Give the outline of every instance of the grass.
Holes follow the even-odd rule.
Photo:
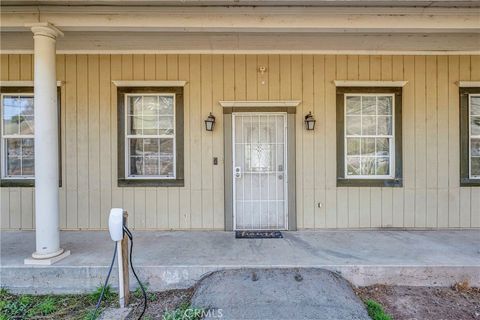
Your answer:
[[[166,311],[164,315],[163,316],[163,320],[198,320],[202,319],[204,313],[204,309],[198,308],[191,308],[190,304],[186,303],[185,303],[181,305],[176,309],[172,311]]]
[[[157,296],[155,293],[151,292],[148,291],[148,286],[144,284],[144,288],[146,292],[148,302],[153,302],[157,300]],[[136,298],[139,299],[143,299],[143,293],[140,286],[139,286],[134,290],[132,295]]]
[[[392,316],[385,312],[382,306],[377,302],[371,299],[369,299],[365,301],[365,303],[369,316],[374,320],[393,320]]]
[[[91,294],[79,295],[17,295],[9,293],[6,289],[0,288],[0,320],[33,319],[60,319],[83,320],[92,320],[97,319],[101,311],[95,315],[94,312],[95,305],[101,291],[101,286]],[[110,287],[105,290],[103,307],[114,304],[116,295]]]

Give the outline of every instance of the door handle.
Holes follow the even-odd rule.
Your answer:
[[[234,170],[234,174],[236,178],[241,178],[241,167],[235,167]]]

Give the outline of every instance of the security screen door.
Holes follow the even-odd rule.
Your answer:
[[[287,117],[286,113],[233,113],[233,120],[233,184],[234,202],[233,209],[235,230],[286,230],[288,226],[287,183],[286,145]]]

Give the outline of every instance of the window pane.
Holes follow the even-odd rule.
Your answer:
[[[130,157],[130,175],[135,176],[139,176],[143,175],[143,157]]]
[[[157,116],[144,116],[142,117],[143,123],[143,134],[146,135],[158,135],[158,127],[159,125]]]
[[[480,135],[480,116],[472,116],[471,119],[471,135]]]
[[[358,157],[348,157],[347,160],[347,175],[360,175],[360,158]]]
[[[34,117],[32,116],[25,116],[21,115],[20,117],[19,115],[20,129],[20,134],[25,135],[34,134]]]
[[[392,115],[392,97],[390,96],[379,96],[378,99],[378,111],[377,111],[379,115]]]
[[[25,176],[33,176],[34,174],[34,159],[32,158],[23,158],[22,163],[22,174]]]
[[[347,130],[346,129],[347,135],[360,135],[361,133],[361,117],[359,116],[347,116],[347,122],[346,126]]]
[[[143,139],[139,138],[135,138],[133,139],[129,139],[130,141],[130,155],[133,156],[142,156],[143,154]]]
[[[3,133],[9,135],[14,134],[18,134],[19,130],[19,117],[20,109],[17,103],[14,102],[18,99],[14,99],[11,97],[5,96],[3,99],[3,116],[2,114],[3,122]]]
[[[470,110],[470,114],[473,115],[480,115],[480,96],[473,96],[471,97]]]
[[[375,155],[375,138],[362,138],[361,153],[363,155]]]
[[[10,176],[20,176],[22,175],[21,168],[21,158],[17,157],[8,157],[7,164],[7,175]]]
[[[363,96],[362,99],[362,114],[365,115],[375,115],[376,113],[376,97],[374,96]]]
[[[480,157],[472,157],[471,160],[471,176],[480,176]]]
[[[25,138],[27,139],[22,139],[22,157],[28,157],[33,158],[34,156],[34,139],[32,138]]]
[[[128,133],[131,134],[142,134],[142,126],[143,122],[141,117],[139,116],[130,116],[128,117],[129,123],[129,129]]]
[[[471,156],[480,156],[480,139],[472,139],[471,142]]]
[[[375,175],[375,157],[362,157],[361,160],[361,175]]]
[[[169,155],[173,155],[173,147],[174,143],[173,142],[173,138],[163,138],[165,139],[160,139],[160,155],[163,156]]]
[[[347,141],[347,155],[360,155],[360,138],[348,138]]]
[[[173,167],[173,157],[162,157],[160,160],[160,175],[163,176],[173,177],[174,176]]]
[[[159,140],[161,139],[155,138],[147,138],[143,139],[143,147],[144,155],[147,156],[158,156],[159,154]]]
[[[23,97],[19,97],[20,113],[24,116],[34,116],[34,100],[33,96],[21,96]]]
[[[160,104],[159,109],[159,113],[163,115],[174,115],[174,111],[173,104],[174,99],[173,96],[160,96],[159,98]]]
[[[161,116],[159,119],[159,123],[158,125],[160,129],[160,134],[171,135],[175,134],[174,133],[174,129],[173,131],[174,125],[174,118],[170,116]]]
[[[7,157],[10,158],[17,157],[21,157],[22,152],[21,149],[21,139],[8,139],[6,140],[7,150]]]
[[[159,158],[157,157],[146,157],[144,160],[144,175],[152,175],[156,176],[159,175]]]
[[[361,97],[359,96],[348,96],[346,99],[347,104],[346,113],[348,115],[360,115],[361,113]]]
[[[391,135],[392,133],[392,117],[390,116],[378,116],[378,121],[377,134],[380,135]]]
[[[387,157],[378,157],[380,158],[376,158],[376,167],[377,165],[376,174],[379,175],[389,175],[389,158]]]
[[[142,97],[140,96],[129,96],[128,101],[128,114],[131,115],[141,115],[142,113]]]
[[[159,106],[158,97],[156,96],[144,96],[143,99],[143,116],[155,116],[157,115],[159,110]]]
[[[375,135],[376,133],[376,117],[374,116],[362,116],[362,135]]]
[[[389,156],[389,138],[377,138],[376,141],[376,155],[379,156]]]

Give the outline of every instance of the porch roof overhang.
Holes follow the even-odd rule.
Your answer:
[[[33,48],[31,34],[26,26],[36,22],[49,22],[65,33],[65,37],[58,39],[57,48],[59,53],[113,53],[118,52],[147,53],[151,52],[190,53],[261,53],[265,52],[288,53],[354,53],[359,54],[386,53],[419,54],[429,52],[436,54],[455,52],[468,54],[480,52],[480,8],[358,7],[290,7],[280,6],[260,7],[192,6],[186,7],[174,6],[3,6],[0,14],[1,52],[31,52]]]

